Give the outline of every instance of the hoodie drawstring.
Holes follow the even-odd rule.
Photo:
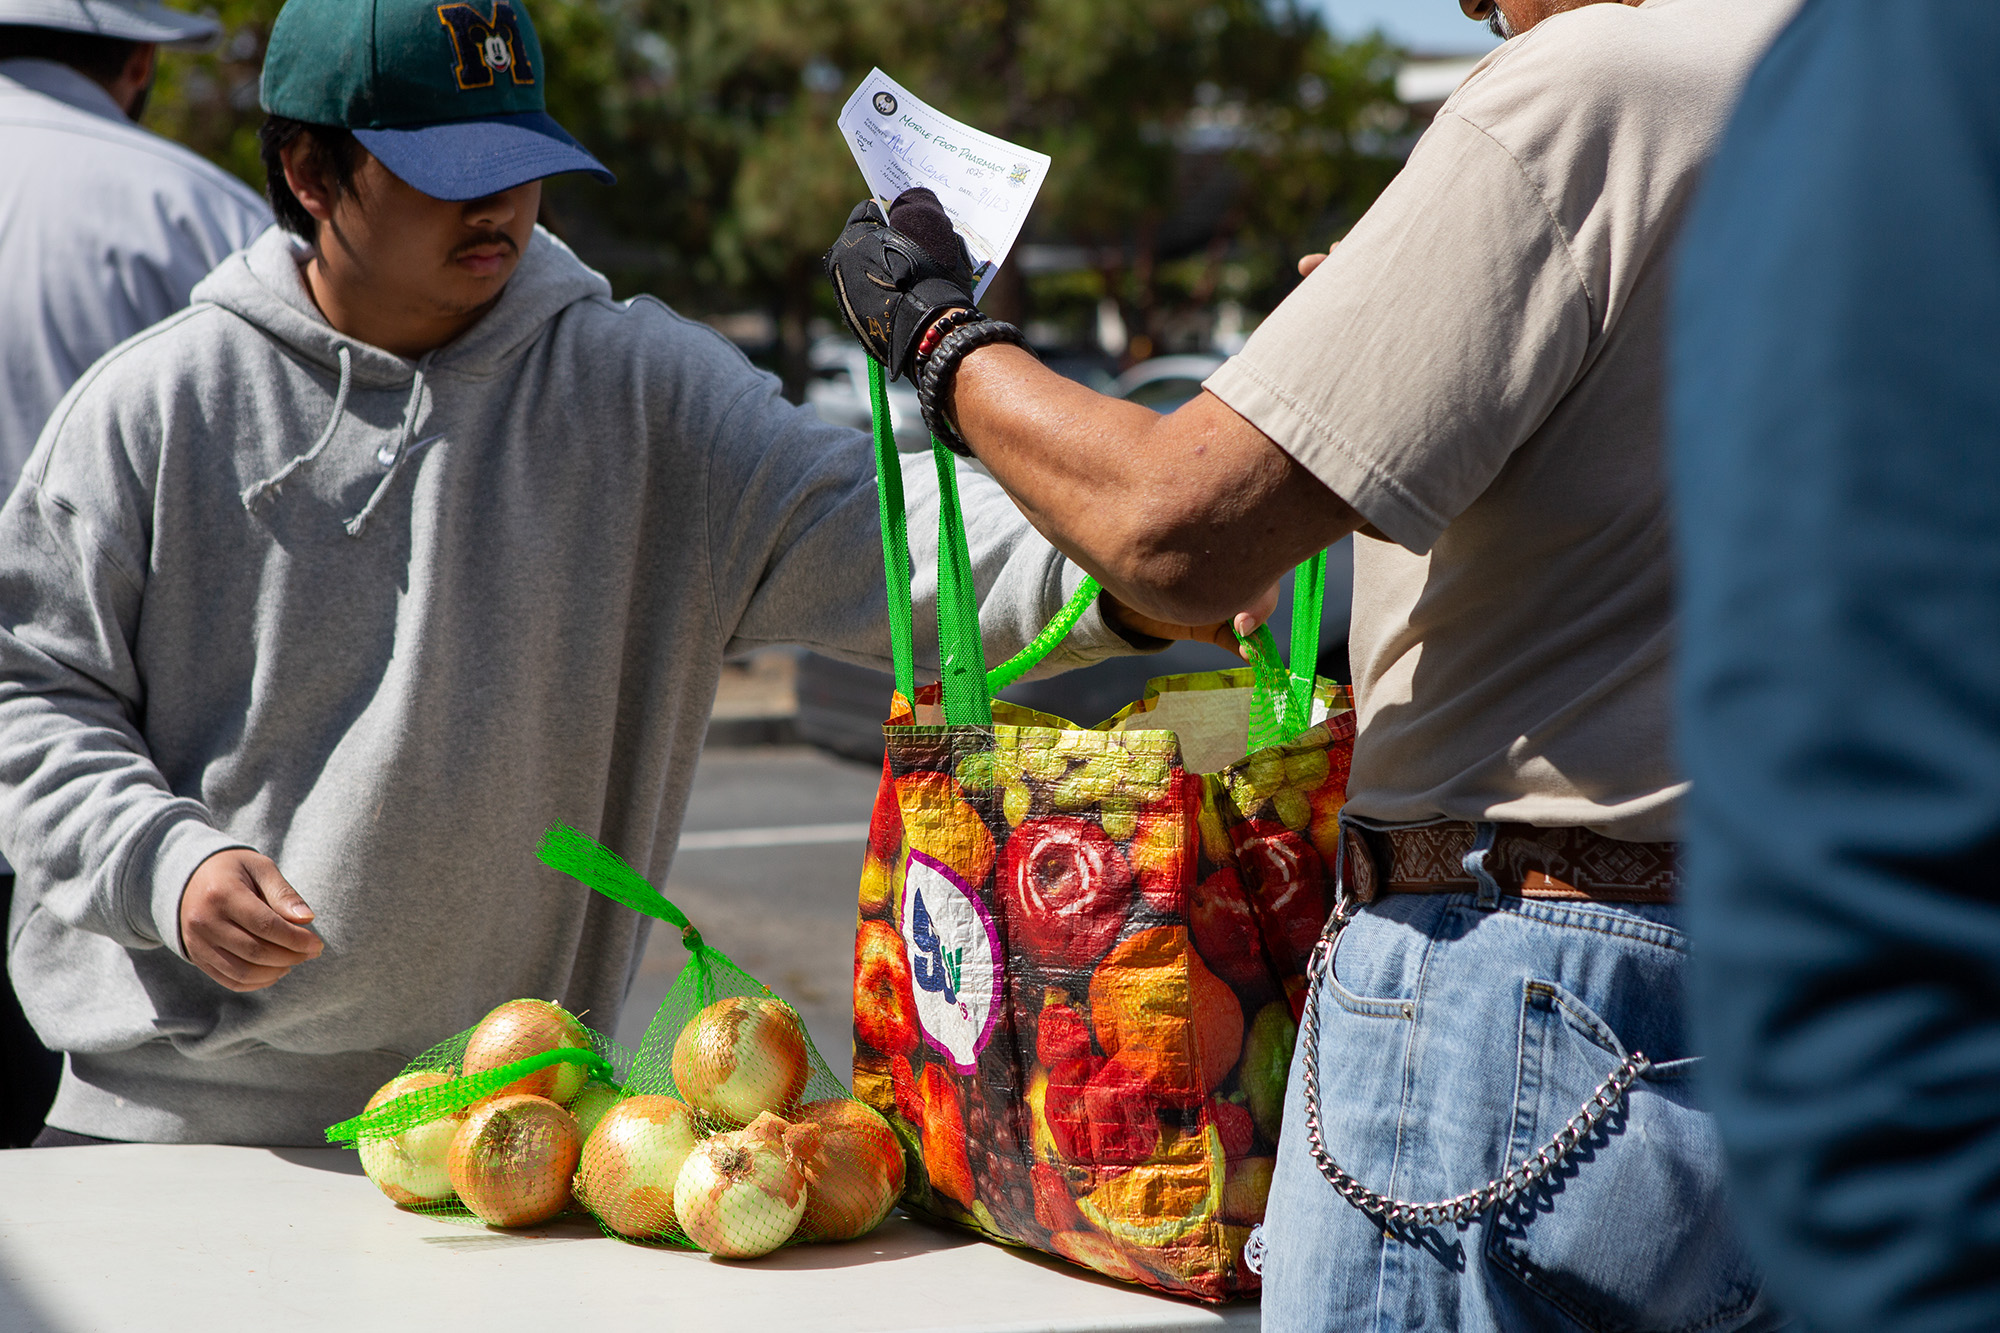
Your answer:
[[[325,428],[310,449],[291,460],[275,474],[244,489],[240,498],[247,511],[262,499],[276,494],[286,480],[318,459],[330,445],[344,413],[352,385],[352,351],[345,343],[336,346],[339,374],[337,390]],[[393,452],[386,448],[378,452],[377,459],[386,470],[363,508],[342,524],[349,536],[358,536],[390,488],[409,453],[409,446],[416,428],[430,355],[418,360]]]
[[[252,509],[257,501],[277,491],[283,483],[301,468],[317,459],[332,440],[342,416],[352,384],[352,355],[350,347],[343,343],[336,348],[339,371],[338,385],[331,412],[321,436],[307,452],[294,458],[275,474],[246,488],[241,494],[241,502],[246,510]]]
[[[415,432],[417,416],[425,383],[426,369],[430,359],[429,353],[418,361],[413,375],[411,395],[406,405],[393,456],[387,460],[387,470],[362,509],[344,523],[345,529],[350,537],[358,536],[395,480],[409,452],[409,444]],[[378,451],[378,461],[384,461]]]

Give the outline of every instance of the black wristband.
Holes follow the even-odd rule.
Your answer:
[[[924,421],[935,438],[961,456],[973,457],[971,449],[946,417],[943,406],[950,393],[958,366],[965,356],[982,347],[998,343],[1009,343],[1033,352],[1021,330],[1015,325],[982,317],[949,332],[924,361],[917,379],[918,397]]]

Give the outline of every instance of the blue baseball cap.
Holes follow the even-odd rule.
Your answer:
[[[581,171],[609,184],[616,178],[545,112],[543,55],[531,21],[519,0],[288,0],[277,18],[267,46],[261,89],[261,106],[271,115],[348,129],[394,175],[427,196],[454,201],[477,199],[549,176]]]

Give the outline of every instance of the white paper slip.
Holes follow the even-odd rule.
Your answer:
[[[927,186],[937,195],[969,248],[975,267],[975,298],[982,296],[1016,240],[1049,169],[1051,158],[965,125],[928,106],[878,69],[873,69],[844,105],[838,123],[870,190],[886,212],[891,201],[909,187]]]

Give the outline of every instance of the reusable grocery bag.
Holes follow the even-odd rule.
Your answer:
[[[1331,905],[1329,881],[1355,726],[1344,690],[1315,674],[1325,555],[1303,566],[1296,580],[1291,666],[1279,662],[1267,628],[1251,643],[1254,666],[1151,681],[1142,700],[1091,728],[991,698],[1057,644],[1099,591],[1091,581],[1025,653],[987,674],[951,453],[934,446],[940,486],[940,683],[916,689],[901,479],[876,370],[877,453],[896,679],[884,766],[860,888],[856,947],[854,1093],[887,1116],[911,1153],[905,1204],[1003,1241],[1046,1251],[1113,1277],[1213,1302],[1256,1291],[1260,1280],[1242,1258],[1251,1228],[1263,1218],[1309,956]]]

